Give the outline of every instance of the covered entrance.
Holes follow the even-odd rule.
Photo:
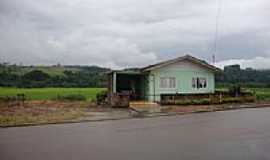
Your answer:
[[[142,73],[139,71],[112,71],[112,72],[108,74],[109,81],[108,85],[109,91],[108,95],[110,103],[113,106],[118,106],[122,107],[129,106],[129,102],[132,101],[142,101],[146,100],[147,88],[147,83],[148,85],[147,79],[147,75]]]

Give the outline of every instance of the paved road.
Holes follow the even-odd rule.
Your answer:
[[[106,159],[115,160],[137,160],[141,159],[154,160],[202,159],[225,160],[238,159],[251,159],[270,160],[270,108],[263,109],[251,109],[188,115],[142,119],[137,119],[75,124],[53,125],[17,128],[0,129],[0,160],[66,160]]]

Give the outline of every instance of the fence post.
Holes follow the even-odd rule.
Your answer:
[[[219,101],[221,105],[222,102],[222,94],[220,92],[219,97]]]

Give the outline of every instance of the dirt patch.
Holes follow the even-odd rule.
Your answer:
[[[68,121],[72,120],[83,119],[84,117],[88,117],[95,116],[94,112],[95,113],[102,112],[109,112],[112,110],[109,108],[99,107],[92,103],[82,101],[74,102],[49,101],[48,101],[27,101],[23,103],[15,103],[11,106],[7,104],[1,104],[0,109],[0,126],[9,126],[25,124],[30,124],[51,123],[55,123]]]

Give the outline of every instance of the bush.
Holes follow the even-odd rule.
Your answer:
[[[206,105],[210,104],[210,99],[194,99],[192,100],[178,100],[174,103],[177,105]]]
[[[239,85],[232,85],[234,86],[230,86],[229,89],[229,94],[232,96],[237,96],[241,94],[241,86]]]
[[[69,95],[59,95],[55,98],[54,99],[54,100],[67,101],[85,101],[86,99],[87,98],[83,95],[79,94],[71,94]]]
[[[270,94],[257,94],[256,97],[257,100],[263,100],[261,101],[270,100]]]
[[[199,100],[193,100],[193,103],[199,105],[206,105],[210,104],[210,99],[201,99]]]
[[[237,97],[232,97],[228,98],[224,98],[222,101],[224,103],[237,103],[241,102],[241,99]]]
[[[98,105],[103,104],[107,101],[106,100],[108,92],[106,91],[102,91],[98,93],[97,93],[96,97],[96,101]]]

